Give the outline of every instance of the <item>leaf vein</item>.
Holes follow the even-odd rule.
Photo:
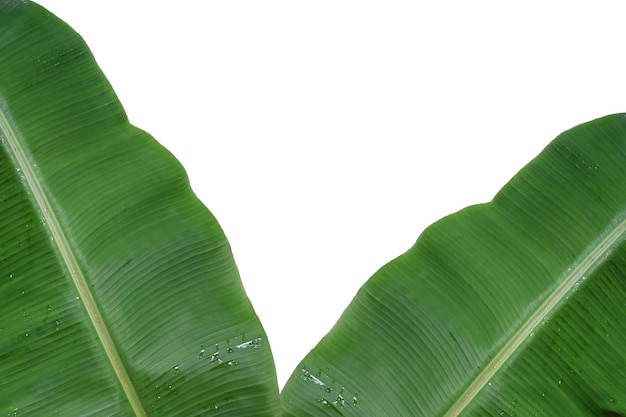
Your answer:
[[[444,415],[444,417],[458,416],[488,383],[491,379],[507,360],[515,353],[517,349],[526,339],[542,322],[546,316],[556,309],[557,305],[573,291],[576,290],[577,286],[587,278],[591,272],[609,256],[613,249],[626,235],[626,219],[612,223],[604,238],[596,243],[580,258],[575,267],[568,271],[562,282],[547,298],[504,346],[493,359],[476,378]]]
[[[49,233],[61,256],[66,269],[75,284],[77,291],[109,360],[136,415],[142,417],[147,415],[144,409],[113,341],[108,329],[105,325],[94,298],[89,289],[86,280],[60,224],[53,211],[33,165],[29,161],[26,151],[18,138],[18,130],[13,127],[6,102],[0,96],[0,130],[5,147],[21,175],[22,181],[42,217],[43,222],[48,228]]]

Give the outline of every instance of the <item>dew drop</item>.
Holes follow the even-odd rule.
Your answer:
[[[180,372],[179,365],[177,365],[173,367],[175,373],[178,374]]]
[[[303,375],[301,376],[303,380],[312,382],[317,385],[318,385],[322,386],[327,385],[320,380],[320,379],[316,377],[307,370],[303,368],[301,371]]]
[[[318,397],[317,402],[327,406],[330,404],[327,399],[323,398],[319,398]]]

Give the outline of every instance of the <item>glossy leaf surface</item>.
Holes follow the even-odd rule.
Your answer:
[[[360,291],[334,328],[295,370],[282,393],[285,416],[449,416],[460,415],[483,416],[626,416],[626,178],[626,115],[614,115],[590,122],[563,133],[500,191],[491,203],[469,207],[430,226],[409,251],[380,269]]]
[[[175,159],[148,135],[130,125],[116,97],[79,36],[47,12],[27,1],[0,1],[0,321],[0,415],[91,415],[272,416],[281,414],[272,359],[266,337],[244,293],[227,242],[216,221],[191,192],[185,173]],[[425,231],[411,250],[382,268],[360,291],[333,330],[303,361],[283,390],[283,414],[287,416],[348,416],[521,415],[626,416],[626,254],[624,248],[626,225],[626,116],[614,115],[582,125],[563,134],[504,187],[491,203],[471,207],[439,221]]]
[[[81,38],[62,22],[32,2],[0,1],[0,300],[0,415],[36,416],[211,415],[277,415],[278,391],[268,340],[244,292],[228,244],[217,222],[192,193],[185,173],[175,158],[144,132],[129,124],[123,109]]]

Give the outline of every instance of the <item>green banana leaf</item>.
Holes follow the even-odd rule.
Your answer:
[[[268,340],[244,292],[228,244],[217,222],[191,191],[186,174],[175,158],[144,132],[130,125],[122,108],[82,39],[69,27],[35,3],[3,0],[0,4],[0,246],[0,416],[116,416],[278,415],[279,407],[278,387]]]
[[[410,250],[383,267],[366,283],[336,325],[294,372],[282,392],[284,416],[626,416],[626,115],[612,115],[577,127],[561,135],[506,185],[491,203],[469,207],[428,227]]]
[[[333,329],[302,362],[283,389],[281,407],[268,340],[244,292],[227,241],[215,219],[192,194],[185,173],[176,160],[146,133],[130,125],[122,108],[81,38],[44,9],[25,0],[0,0],[0,233],[0,416],[228,415],[233,416],[455,416],[626,416],[626,252],[626,115],[612,115],[577,127],[560,136],[506,185],[491,203],[470,207],[430,226],[409,251],[382,268],[363,287]]]

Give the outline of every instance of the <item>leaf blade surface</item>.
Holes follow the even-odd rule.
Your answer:
[[[184,170],[172,156],[144,132],[130,125],[118,100],[80,37],[42,8],[28,2],[4,1],[0,15],[0,46],[2,50],[0,92],[2,151],[2,238],[0,258],[0,293],[10,301],[0,306],[0,368],[6,377],[0,385],[0,412],[33,415],[202,415],[206,414],[275,415],[278,411],[278,392],[270,348],[262,328],[244,292],[228,244],[217,222],[192,193]]]
[[[517,363],[524,361],[545,378],[541,356],[533,356],[533,342],[556,337],[547,322],[572,306],[594,286],[595,274],[623,252],[626,203],[625,180],[626,118],[616,114],[582,125],[562,134],[504,187],[491,203],[470,207],[447,217],[428,228],[409,251],[381,269],[365,284],[334,328],[306,358],[292,376],[282,394],[286,415],[513,415],[526,412],[554,414],[556,410],[542,403],[542,397],[528,394],[547,380],[528,378],[518,380],[510,376]],[[603,387],[594,398],[585,388],[590,381],[579,381],[569,394],[579,407],[567,410],[575,415],[592,415],[596,412],[623,412],[623,382],[603,379]],[[502,387],[509,397],[487,396],[495,381],[505,379],[518,387],[516,396]],[[617,353],[622,339],[615,336],[606,365],[623,367],[624,356]],[[595,336],[588,325],[585,331],[575,327],[570,330],[582,338]],[[572,369],[575,351],[559,360]],[[597,351],[603,351],[605,341],[595,340]],[[618,302],[614,307],[624,318],[624,306]],[[615,334],[625,325],[615,318]],[[601,367],[588,364],[600,376]],[[612,299],[619,300],[626,294],[619,292]],[[626,275],[622,264],[619,273]],[[584,408],[580,398],[587,399]]]

